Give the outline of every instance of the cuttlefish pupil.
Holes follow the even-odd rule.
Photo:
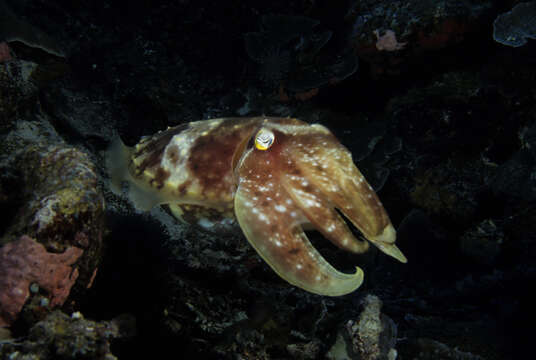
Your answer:
[[[257,133],[255,137],[255,147],[259,150],[266,150],[270,148],[274,142],[275,138],[275,136],[273,132],[267,129],[260,129]]]
[[[165,205],[177,219],[192,223],[217,233],[221,227],[238,224],[250,244],[274,271],[288,282],[307,291],[321,295],[336,296],[347,294],[358,288],[363,282],[363,272],[358,266],[353,274],[340,272],[328,263],[309,241],[303,229],[315,228],[327,239],[343,250],[355,253],[365,253],[371,243],[383,252],[402,262],[408,261],[395,244],[396,232],[385,210],[377,196],[353,162],[351,154],[326,127],[290,118],[253,117],[249,118],[226,118],[193,122],[168,129],[146,138],[132,148],[125,147],[118,139],[107,152],[107,164],[111,177],[112,189],[119,190],[122,179],[130,182],[129,197],[139,210],[148,210],[157,205]],[[356,239],[345,219],[356,227],[366,240]]]

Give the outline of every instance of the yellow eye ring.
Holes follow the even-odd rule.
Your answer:
[[[272,131],[265,129],[260,129],[255,136],[255,147],[259,150],[266,150],[270,148],[272,146],[275,139],[275,136]]]

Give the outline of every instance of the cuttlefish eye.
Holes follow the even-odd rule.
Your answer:
[[[260,129],[255,136],[255,147],[259,150],[266,150],[270,148],[274,142],[275,136],[272,131],[265,129]]]

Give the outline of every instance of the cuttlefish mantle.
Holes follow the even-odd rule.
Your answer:
[[[316,294],[336,296],[351,293],[363,283],[363,272],[358,266],[353,274],[342,273],[330,265],[311,244],[304,232],[304,228],[312,227],[341,249],[358,254],[367,251],[370,242],[387,254],[404,263],[407,259],[395,245],[396,233],[385,210],[374,191],[354,164],[350,153],[326,127],[290,118],[254,117],[250,118],[226,118],[194,122],[174,127],[145,138],[132,148],[126,147],[119,141],[111,146],[107,158],[112,181],[116,185],[123,180],[130,181],[130,196],[137,208],[146,210],[158,205],[166,205],[177,218],[197,223],[205,227],[229,225],[237,221],[248,241],[275,272],[289,283]],[[343,215],[361,232],[366,240],[358,240],[349,228]]]

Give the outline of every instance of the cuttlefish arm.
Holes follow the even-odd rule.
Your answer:
[[[363,281],[363,272],[358,267],[354,274],[342,273],[331,266],[311,245],[302,227],[312,225],[327,238],[342,249],[356,253],[362,253],[368,249],[368,242],[356,239],[337,209],[361,231],[366,239],[376,245],[379,249],[403,262],[407,260],[394,244],[396,233],[383,207],[374,192],[366,182],[353,163],[350,154],[325,127],[297,122],[285,124],[269,122],[264,123],[238,162],[235,170],[238,186],[234,201],[235,215],[247,239],[260,255],[276,273],[289,282],[312,293],[331,296],[344,295],[357,289]]]
[[[235,197],[235,214],[245,236],[258,253],[277,274],[290,283],[310,292],[325,295],[337,296],[352,292],[360,286],[363,280],[363,272],[358,268],[356,274],[347,274],[339,272],[328,263],[309,242],[302,228],[308,221],[299,207],[291,198],[283,186],[274,181],[258,187],[255,182],[243,178]]]
[[[335,137],[331,132],[321,125],[311,125],[315,130],[309,136],[292,138],[287,154],[292,157],[294,163],[303,177],[287,175],[289,192],[295,196],[303,198],[307,196],[312,197],[323,206],[302,206],[309,219],[324,236],[343,249],[356,253],[362,253],[368,249],[368,242],[356,240],[336,210],[337,209],[359,229],[365,238],[385,253],[404,263],[408,260],[395,245],[396,233],[384,208],[375,192],[353,162],[351,154]],[[308,182],[312,186],[303,186]]]

